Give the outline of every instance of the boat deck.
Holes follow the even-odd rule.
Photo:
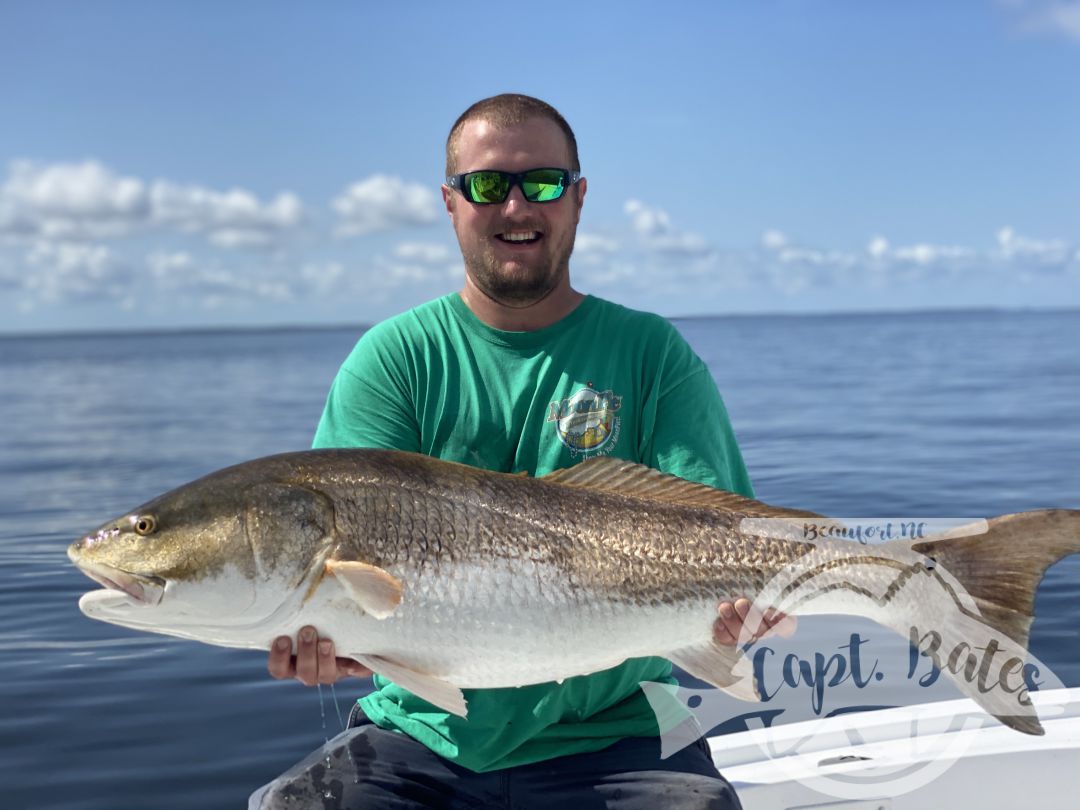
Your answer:
[[[966,699],[844,715],[709,738],[717,767],[734,786],[746,810],[921,810],[977,807],[982,810],[1036,806],[1045,810],[1080,808],[1080,687],[1031,694],[1047,734],[1043,736],[1026,735],[1002,725]]]

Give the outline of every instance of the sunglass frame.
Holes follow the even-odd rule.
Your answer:
[[[564,197],[567,189],[581,179],[581,172],[555,167],[537,167],[518,173],[509,172],[496,169],[482,169],[446,177],[445,181],[447,186],[460,192],[467,201],[475,205],[496,205],[504,203],[515,185],[521,189],[523,197],[530,203],[544,204],[558,201]],[[531,200],[526,193],[524,185],[526,175],[539,171],[560,172],[562,176],[562,192],[556,197],[546,200]],[[481,173],[494,173],[509,181],[506,194],[501,200],[489,201],[483,201],[474,199],[465,178],[472,175]]]

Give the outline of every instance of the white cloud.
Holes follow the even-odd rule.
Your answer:
[[[420,184],[410,184],[395,176],[378,174],[352,184],[330,203],[341,219],[336,233],[343,236],[354,236],[405,227],[431,224],[438,220],[439,204],[438,197],[432,189]]]
[[[35,243],[25,257],[26,274],[22,285],[24,292],[44,301],[97,298],[123,298],[129,294],[131,277],[127,264],[118,259],[107,246],[80,242],[58,242],[40,241]]]
[[[2,189],[0,191],[0,237],[19,238],[31,237],[38,233],[40,229],[35,221],[25,211],[19,210],[12,200],[4,198]]]
[[[779,291],[791,294],[814,288],[866,286],[879,287],[954,280],[961,275],[989,271],[992,265],[1008,273],[1018,269],[1014,261],[1002,257],[1008,252],[1001,247],[1007,243],[1014,256],[1018,256],[1022,249],[1043,251],[1040,255],[1053,254],[1060,258],[1067,247],[1063,242],[1036,243],[1009,235],[1004,243],[1000,234],[997,250],[953,244],[938,244],[926,241],[897,245],[881,234],[873,236],[862,251],[817,248],[797,244],[780,230],[769,230],[761,238],[762,251],[755,257],[745,256],[743,260],[747,266],[757,266],[757,272]]]
[[[856,256],[845,251],[835,250],[826,251],[801,247],[787,247],[778,252],[778,257],[781,263],[789,265],[807,265],[819,267],[846,268],[853,267],[857,262]]]
[[[615,239],[601,235],[579,232],[576,236],[574,249],[575,255],[588,254],[610,255],[616,253],[619,249],[619,244]]]
[[[845,283],[847,278],[859,263],[858,257],[848,251],[838,250],[825,250],[797,244],[789,235],[778,229],[769,229],[763,233],[760,239],[761,250],[757,255],[744,258],[742,264],[749,266],[757,265],[757,275],[765,278],[773,288],[787,295],[793,295],[807,288],[829,286]]]
[[[576,236],[573,255],[573,262],[576,267],[586,268],[589,272],[589,279],[594,282],[601,278],[606,282],[612,278],[611,273],[603,268],[611,268],[614,257],[619,251],[620,246],[618,241],[610,237],[596,234],[579,232]]]
[[[8,289],[15,290],[20,289],[23,285],[23,275],[19,273],[14,264],[8,256],[0,255],[0,289]]]
[[[409,261],[415,261],[427,264],[443,263],[449,260],[451,255],[449,249],[444,245],[424,243],[413,243],[400,243],[393,249],[393,255],[398,258]]]
[[[783,232],[775,229],[771,229],[764,232],[760,240],[762,248],[766,251],[767,261],[773,263],[778,262],[782,265],[802,265],[816,267],[827,266],[849,268],[857,262],[857,258],[848,252],[836,250],[828,251],[796,245],[789,236]]]
[[[973,260],[977,255],[974,250],[962,246],[950,245],[937,245],[926,243],[918,243],[912,246],[898,248],[893,251],[895,260],[909,262],[923,266],[939,265],[943,263],[950,263],[955,266]]]
[[[168,280],[194,269],[194,259],[190,253],[181,251],[179,252],[156,252],[147,256],[147,265],[153,278]]]
[[[774,229],[764,232],[761,238],[762,247],[768,250],[778,251],[788,246],[790,241],[787,235],[780,231]]]
[[[628,260],[623,252],[603,252],[616,246],[612,239],[579,263],[579,281],[625,293],[632,291],[675,300],[694,290],[695,301],[756,287],[770,289],[787,297],[828,290],[878,290],[961,283],[993,284],[995,277],[1003,282],[1030,279],[1034,268],[1044,276],[1054,273],[1080,277],[1080,252],[1075,244],[1062,240],[1037,240],[1021,236],[1007,228],[998,233],[996,241],[979,247],[923,241],[895,244],[882,234],[873,235],[863,250],[803,245],[780,228],[764,230],[756,245],[743,248],[713,249],[672,262],[669,255],[653,250],[639,252]],[[663,213],[638,202],[626,208],[639,235],[648,238],[668,235],[673,228]]]
[[[1080,2],[1058,2],[1053,5],[1048,14],[1048,21],[1051,26],[1075,39],[1080,40]]]
[[[221,192],[197,186],[181,186],[165,181],[156,181],[151,188],[152,218],[156,224],[174,227],[186,232],[205,233],[214,244],[224,247],[264,247],[276,243],[281,235],[299,227],[305,219],[304,207],[297,196],[288,192],[281,193],[268,203],[262,203],[250,192],[240,189]]]
[[[147,204],[144,184],[139,179],[120,177],[93,160],[79,164],[61,164],[39,168],[28,162],[17,162],[13,169],[9,187],[16,198],[21,197],[42,213],[63,217],[131,217],[145,214]]]
[[[120,237],[151,226],[176,229],[182,232],[203,234],[215,244],[226,247],[263,247],[276,243],[282,235],[299,227],[304,222],[304,207],[295,194],[284,192],[265,204],[250,192],[240,189],[221,192],[197,186],[181,186],[161,179],[149,184],[138,178],[120,176],[99,162],[91,161],[42,165],[27,161],[12,162],[7,179],[0,188],[0,233],[15,238],[39,237],[51,240],[95,240]]]
[[[125,234],[146,221],[149,210],[146,185],[137,178],[121,177],[96,161],[68,164],[62,163],[42,166],[29,161],[16,161],[9,165],[9,176],[0,189],[0,231],[18,235],[38,234],[47,238],[84,239],[103,238]]]
[[[891,269],[898,271],[903,268],[910,278],[916,277],[921,269],[931,269],[939,273],[960,271],[976,266],[981,258],[978,250],[969,247],[956,245],[939,245],[923,242],[905,246],[894,246],[884,237],[879,235],[872,238],[866,247],[866,253],[870,260],[870,269],[880,273]]]
[[[442,246],[405,243],[396,247],[390,256],[377,255],[371,263],[372,270],[363,281],[366,289],[380,288],[384,290],[390,290],[409,285],[425,285],[433,296],[447,292],[459,285],[464,275],[464,268],[460,257],[454,258],[448,249],[437,250]]]
[[[881,236],[875,236],[870,242],[867,247],[867,251],[872,258],[877,259],[884,259],[888,254],[890,246],[888,240]]]
[[[318,296],[323,296],[338,292],[349,293],[346,289],[347,275],[343,264],[335,261],[320,263],[310,263],[303,266],[300,272],[300,277],[308,293]]]
[[[1005,226],[997,232],[998,250],[993,258],[1013,266],[1021,271],[1030,270],[1053,271],[1063,269],[1075,260],[1072,246],[1062,239],[1044,240],[1037,240],[1017,234],[1011,226]]]
[[[215,309],[230,303],[250,303],[254,300],[285,302],[293,300],[297,295],[287,273],[271,273],[264,267],[224,266],[214,258],[201,260],[184,251],[172,252],[162,251],[149,254],[145,263],[154,294],[168,294],[183,303],[194,303],[206,309]]]
[[[1016,25],[1021,31],[1031,33],[1048,32],[1060,34],[1080,42],[1080,0],[998,0],[998,4],[1010,11],[1016,21]]]
[[[663,253],[688,255],[693,256],[708,253],[710,248],[704,238],[696,234],[681,231],[672,226],[669,216],[664,210],[651,207],[636,199],[630,199],[624,205],[624,211],[631,219],[633,229],[643,244],[651,250]]]
[[[1044,257],[1057,261],[1063,260],[1067,257],[1069,250],[1068,244],[1062,239],[1044,241],[1033,239],[1017,234],[1011,226],[1006,226],[997,231],[997,240],[1001,253],[1008,258],[1019,255]]]
[[[764,250],[759,252],[756,257],[747,257],[746,264],[757,265],[756,275],[767,280],[770,287],[786,295],[794,295],[806,289],[833,286],[840,283],[855,263],[854,257],[847,252],[823,250],[799,245],[786,235],[774,230],[766,233],[761,240]]]
[[[633,229],[640,237],[647,238],[663,235],[671,230],[670,219],[667,213],[659,209],[651,208],[639,200],[631,199],[624,204],[624,211],[632,220]]]
[[[596,285],[619,289],[628,284],[633,285],[637,282],[646,282],[647,273],[643,273],[641,269],[633,264],[625,261],[618,261],[602,262],[597,256],[595,261],[590,261],[582,275],[582,279],[589,285]]]

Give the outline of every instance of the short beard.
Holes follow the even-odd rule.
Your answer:
[[[495,303],[511,308],[522,309],[539,303],[548,297],[558,285],[560,278],[568,273],[568,266],[574,243],[573,234],[564,254],[554,256],[551,264],[544,270],[528,267],[521,273],[508,274],[503,272],[492,254],[485,251],[481,255],[465,256],[466,272],[478,290]]]

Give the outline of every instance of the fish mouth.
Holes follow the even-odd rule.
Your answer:
[[[125,594],[138,603],[146,605],[156,605],[160,603],[164,593],[166,581],[160,577],[129,572],[109,565],[84,561],[79,561],[75,564],[83,573],[103,586],[106,590]]]

